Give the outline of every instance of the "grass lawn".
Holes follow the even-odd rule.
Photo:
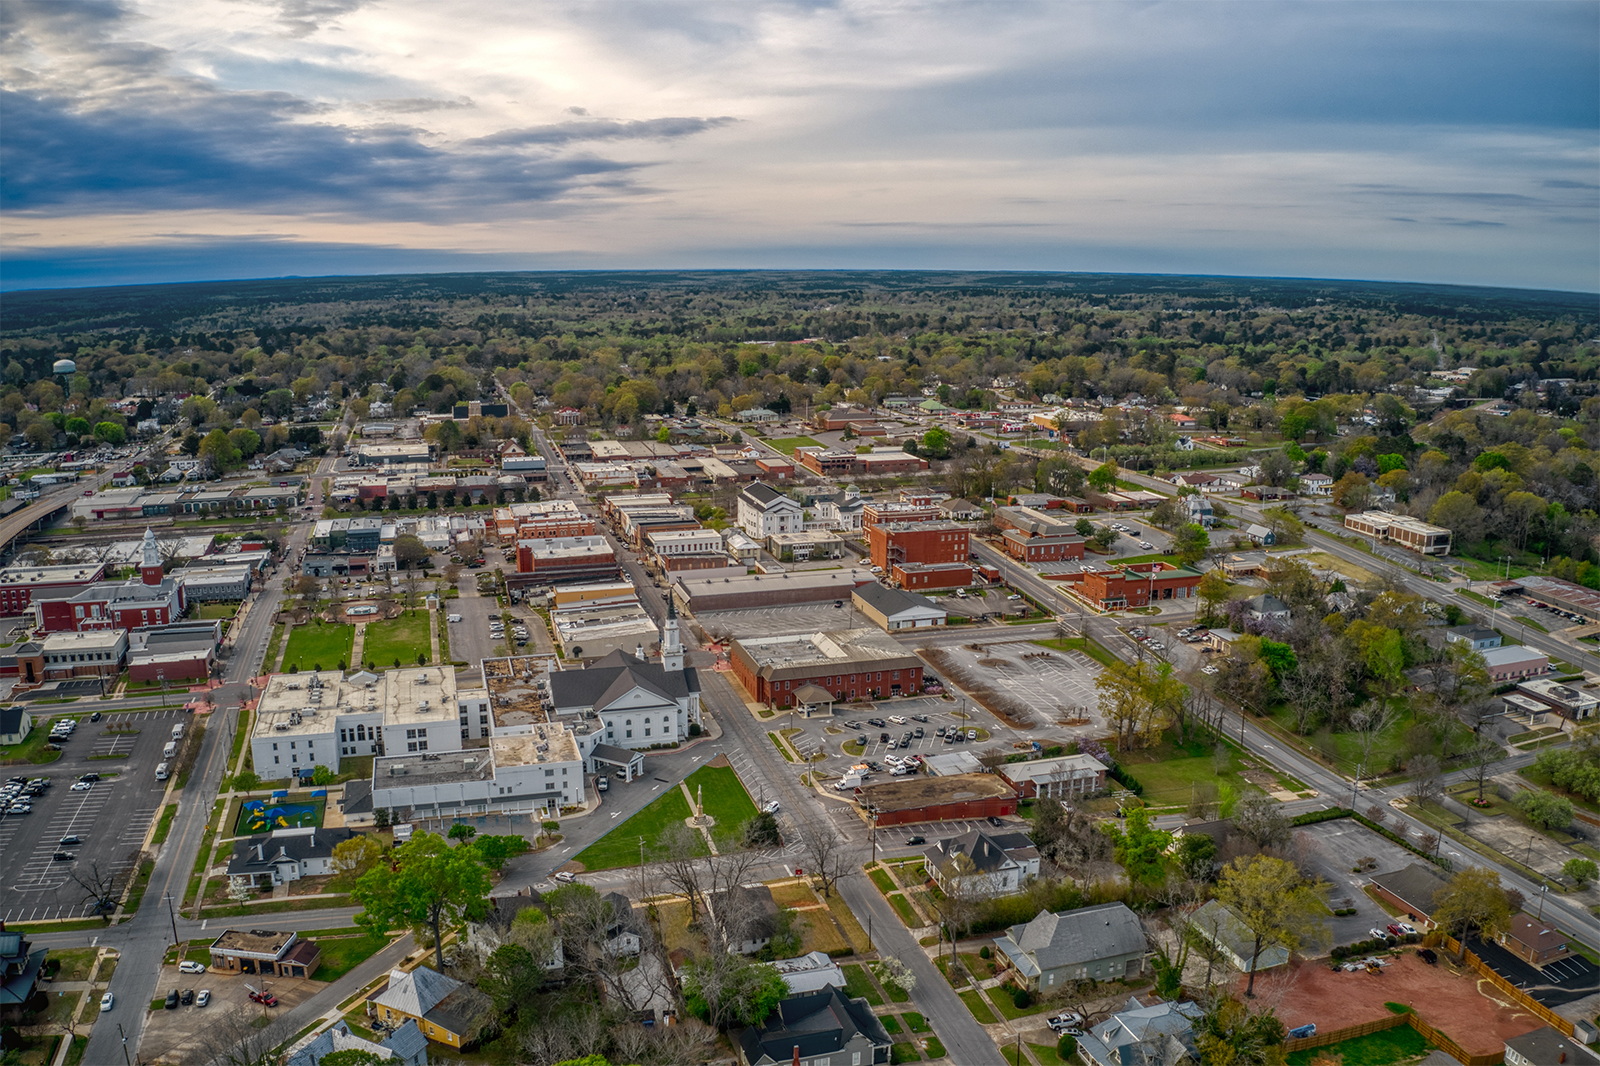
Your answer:
[[[733,769],[727,766],[704,766],[685,779],[689,793],[703,803],[705,812],[716,820],[715,832],[719,835],[733,830],[758,814],[757,808]]]
[[[290,634],[284,660],[284,670],[289,671],[338,668],[341,663],[349,664],[353,646],[354,626],[345,624],[330,625],[314,622],[305,626],[295,626]]]
[[[1111,653],[1094,641],[1081,638],[1059,638],[1032,642],[1041,646],[1061,651],[1073,650],[1082,652],[1103,666],[1109,666],[1115,660]]]
[[[923,1015],[913,1012],[906,1012],[903,1017],[910,1031],[914,1033],[923,1033],[930,1032],[931,1028],[927,1023]]]
[[[314,974],[315,980],[331,982],[343,976],[356,966],[381,950],[388,944],[388,937],[364,935],[327,939],[319,936],[316,941],[321,951],[321,962]]]
[[[87,980],[93,961],[97,954],[97,948],[76,948],[78,949],[52,950],[47,958],[53,962],[59,962],[60,968],[54,978],[59,981],[80,981]]]
[[[827,910],[813,909],[797,913],[796,927],[802,938],[801,954],[817,951],[831,954],[835,952],[848,952],[851,948],[836,926]]]
[[[1387,1066],[1426,1054],[1431,1047],[1427,1040],[1409,1026],[1405,1025],[1332,1045],[1290,1053],[1287,1058],[1288,1066],[1308,1066],[1314,1059],[1326,1057],[1332,1061],[1342,1061],[1343,1066]]]
[[[42,764],[55,761],[60,758],[61,752],[48,749],[46,745],[50,743],[49,730],[35,715],[35,723],[32,729],[20,744],[0,747],[0,764],[11,764],[25,762],[32,764]]]
[[[199,606],[198,615],[199,619],[230,619],[236,616],[240,605],[225,603],[206,603]]]
[[[918,917],[910,904],[903,895],[897,894],[888,896],[888,900],[894,908],[904,924],[909,928],[920,927],[923,923]]]
[[[1220,775],[1217,770],[1211,745],[1200,741],[1181,747],[1171,732],[1164,734],[1161,744],[1150,748],[1127,752],[1119,756],[1125,769],[1145,787],[1144,802],[1150,806],[1186,806],[1191,799],[1195,782],[1232,783],[1240,796],[1258,790],[1238,776],[1242,761],[1237,750],[1228,745],[1228,764]]]
[[[1067,1061],[1059,1057],[1055,1045],[1045,1045],[1028,1042],[1027,1046],[1031,1049],[1034,1055],[1043,1066],[1063,1066]]]
[[[976,1020],[981,1024],[992,1024],[997,1020],[982,993],[977,991],[970,990],[959,993],[960,999],[966,1004]]]
[[[927,1054],[930,1059],[937,1059],[945,1057],[947,1053],[941,1041],[935,1036],[930,1035],[926,1040],[926,1048]]]
[[[781,438],[768,440],[767,443],[779,451],[792,456],[796,447],[806,446],[811,447],[821,447],[820,442],[808,436]]]
[[[403,665],[415,663],[419,654],[432,654],[428,627],[428,611],[414,610],[402,614],[393,620],[370,623],[366,626],[362,660],[377,669],[394,669],[396,659]]]
[[[1007,988],[999,987],[987,990],[989,998],[999,1013],[1009,1020],[1013,1020],[1038,1014],[1047,1011],[1048,1005],[1036,999],[1029,1007],[1019,1009],[1014,1004]]]
[[[847,980],[846,991],[851,998],[864,998],[873,1006],[882,1006],[884,1001],[876,986],[861,964],[846,964],[842,968]]]
[[[897,1065],[902,1063],[917,1062],[921,1061],[921,1056],[914,1044],[907,1042],[899,1042],[892,1045],[891,1050],[891,1064]]]
[[[159,821],[151,840],[152,845],[158,845],[164,842],[168,835],[174,818],[177,812],[177,804],[168,804],[160,817]]]
[[[863,953],[869,950],[868,938],[865,929],[841,898],[836,894],[828,897],[827,904],[836,921],[843,930],[858,953]]]
[[[646,841],[646,861],[657,840],[672,826],[682,824],[692,813],[680,789],[672,788],[576,856],[575,860],[591,871],[636,865],[640,860],[640,836]]]
[[[1405,734],[1415,720],[1408,700],[1396,700],[1402,711],[1394,723],[1378,737],[1365,768],[1364,777],[1386,773],[1397,758],[1403,762],[1409,757],[1405,743]],[[1323,730],[1311,737],[1295,737],[1296,742],[1320,752],[1331,748],[1336,769],[1347,776],[1354,775],[1360,755],[1359,740],[1352,733],[1333,733]],[[1292,711],[1285,705],[1279,705],[1271,715],[1275,724],[1290,736],[1294,736]],[[1459,752],[1471,738],[1470,730],[1459,725],[1454,748]],[[1439,754],[1440,746],[1435,742],[1432,753]]]

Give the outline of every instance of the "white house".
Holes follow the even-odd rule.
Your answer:
[[[1269,593],[1259,595],[1246,601],[1245,612],[1247,619],[1253,622],[1270,622],[1280,624],[1289,622],[1291,609],[1277,597]]]
[[[308,827],[275,830],[262,837],[248,838],[235,842],[228,868],[229,882],[247,887],[283,885],[306,877],[332,874],[331,860],[334,847],[358,834],[348,829]]]
[[[990,834],[976,829],[960,836],[938,840],[924,852],[928,872],[943,891],[949,892],[958,881],[967,897],[988,897],[1017,893],[1029,879],[1038,875],[1041,866],[1038,851],[1025,833]]]
[[[805,528],[804,510],[799,503],[764,483],[756,482],[744,488],[738,496],[736,518],[739,526],[756,541],[763,542],[773,534],[799,532]]]
[[[1302,475],[1298,478],[1300,491],[1306,496],[1331,496],[1333,488],[1334,480],[1329,475],[1321,473],[1311,473]]]

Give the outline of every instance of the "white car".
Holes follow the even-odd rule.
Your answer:
[[[198,962],[190,960],[185,960],[179,963],[178,968],[181,973],[198,974],[202,974],[206,972],[206,967],[202,964]]]
[[[458,614],[449,614],[447,617],[447,622],[452,623],[458,623],[462,621],[462,616]]]
[[[1007,596],[1007,601],[1018,601],[1022,599],[1021,594],[1014,594]]]
[[[908,720],[904,715],[891,715],[889,721],[895,724],[906,724]]]
[[[93,788],[93,782],[88,782],[80,781],[72,784],[69,789],[71,791],[87,791]]]
[[[103,994],[100,1000],[100,1012],[107,1012],[113,1009],[114,1003],[114,996],[112,992],[108,991]]]
[[[773,800],[762,806],[761,811],[766,814],[776,814],[780,809],[779,801]]]
[[[211,999],[211,991],[202,989],[198,994],[196,1001],[196,1007],[207,1007]]]
[[[1153,545],[1149,542],[1141,540],[1139,543],[1140,547],[1146,550],[1153,550]]]

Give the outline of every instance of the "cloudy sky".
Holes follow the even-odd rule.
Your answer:
[[[852,267],[1123,271],[1414,280],[1597,291],[1600,278],[1600,3],[1575,3],[692,3],[551,3],[414,0],[6,0],[0,14],[0,286],[18,288],[288,275],[549,268]]]

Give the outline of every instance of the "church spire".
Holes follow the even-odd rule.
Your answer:
[[[661,648],[662,665],[665,671],[682,671],[684,667],[684,655],[680,638],[678,618],[673,597],[669,594],[666,620],[663,625]]]

